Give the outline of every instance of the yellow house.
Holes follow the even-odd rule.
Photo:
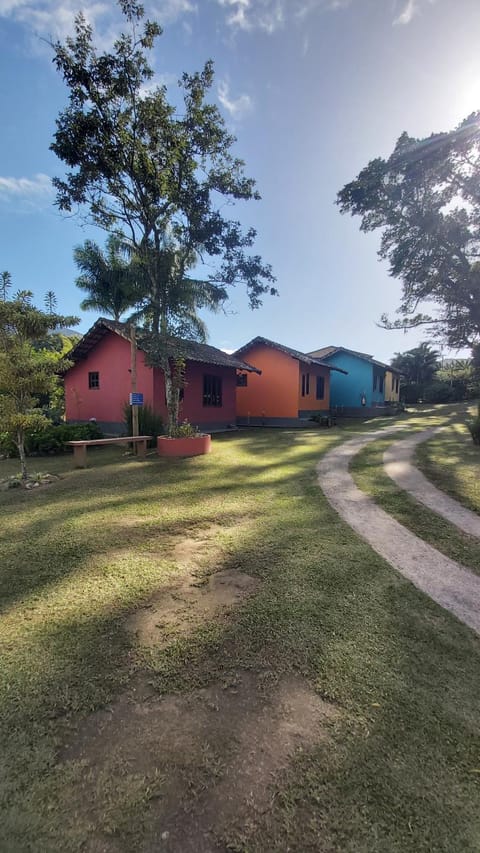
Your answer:
[[[385,374],[385,402],[398,402],[400,398],[400,381],[401,375],[398,371],[391,367],[387,366]]]

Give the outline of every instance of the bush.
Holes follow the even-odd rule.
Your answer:
[[[468,422],[468,427],[472,436],[473,443],[476,445],[480,445],[480,404],[478,404],[477,415],[473,421]]]
[[[50,454],[55,453],[59,453],[72,449],[65,447],[66,442],[77,440],[89,440],[103,437],[103,433],[96,423],[72,424],[49,425],[44,429],[28,437],[28,453]]]
[[[155,413],[150,405],[146,404],[139,408],[138,414],[139,416],[139,435],[150,435],[153,437],[149,444],[152,448],[156,446],[156,440],[158,436],[164,434],[164,426],[162,417]],[[127,401],[124,405],[124,419],[127,435],[131,436],[133,427],[132,424],[132,408]]]
[[[10,457],[18,455],[17,452],[16,447],[8,433],[0,433],[0,456]]]
[[[77,424],[59,424],[59,425],[49,424],[43,429],[26,435],[25,448],[27,455],[56,454],[71,450],[65,446],[66,442],[73,440],[103,438],[103,433],[95,423]],[[2,433],[0,437],[0,454],[6,456],[18,456],[17,448],[8,434]]]
[[[183,422],[175,427],[170,437],[173,438],[187,438],[199,436],[200,434],[198,427],[191,424],[186,418]]]

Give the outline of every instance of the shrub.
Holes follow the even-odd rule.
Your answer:
[[[164,426],[162,417],[153,411],[151,405],[145,404],[139,408],[138,414],[139,416],[139,435],[150,435],[153,437],[149,444],[152,448],[156,446],[156,440],[158,436],[164,434]],[[124,405],[124,420],[127,434],[132,436],[132,408],[127,401]]]
[[[193,426],[186,418],[182,423],[176,426],[172,433],[170,437],[175,438],[186,438],[195,437],[199,435],[199,430],[197,426]]]
[[[43,454],[60,453],[71,448],[65,447],[66,442],[76,440],[89,440],[103,437],[103,433],[96,423],[73,424],[48,425],[45,429],[38,432],[29,437],[28,452]]]
[[[468,427],[472,436],[473,443],[480,446],[480,402],[477,408],[477,414],[473,421],[468,422]]]
[[[0,433],[0,456],[10,457],[18,455],[15,444],[8,433]]]
[[[58,454],[70,449],[65,446],[66,442],[76,440],[102,438],[103,434],[96,423],[74,424],[63,424],[56,425],[50,423],[43,429],[26,434],[25,448],[27,455]],[[1,433],[0,438],[0,454],[7,456],[19,456],[15,444],[7,433]]]

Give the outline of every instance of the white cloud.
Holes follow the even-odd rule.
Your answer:
[[[416,15],[420,12],[421,8],[428,4],[431,5],[437,0],[406,0],[400,13],[394,20],[395,25],[408,25]]]
[[[19,198],[35,200],[45,196],[53,195],[53,189],[50,177],[43,173],[38,173],[32,178],[24,178],[4,177],[0,176],[0,198]]]
[[[251,0],[218,0],[221,6],[231,10],[227,17],[227,23],[232,26],[242,29],[251,29],[251,24],[249,14],[251,10]]]
[[[242,94],[236,98],[231,98],[229,83],[224,80],[219,82],[217,91],[219,100],[222,105],[234,119],[240,119],[253,109],[253,104],[252,100],[248,94]]]
[[[172,23],[181,17],[186,14],[197,12],[197,6],[190,0],[156,0],[156,2],[148,2],[144,3],[147,14],[157,20],[162,24]]]
[[[229,10],[227,16],[227,24],[232,27],[245,30],[259,29],[271,34],[285,24],[287,5],[286,0],[218,0],[219,4]]]
[[[100,45],[111,43],[121,30],[122,18],[114,0],[44,0],[41,4],[36,0],[0,0],[0,17],[9,18],[17,21],[36,33],[49,38],[63,38],[73,32],[74,19],[80,9],[99,36]],[[190,0],[146,0],[145,5],[146,14],[164,25],[175,21],[183,16],[197,11],[196,5]]]
[[[402,24],[404,25],[410,23],[415,14],[417,10],[417,3],[413,0],[408,0],[402,11],[395,20],[393,24]]]
[[[226,22],[231,28],[244,31],[261,30],[271,34],[286,24],[289,20],[304,21],[310,14],[321,11],[335,12],[347,8],[356,0],[216,0],[217,4],[226,9]],[[401,6],[400,11],[394,21],[395,24],[408,24],[422,7],[433,4],[437,0],[396,0],[397,5]],[[376,0],[380,4],[385,0]]]

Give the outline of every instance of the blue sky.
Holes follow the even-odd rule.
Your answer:
[[[383,360],[420,342],[425,332],[387,332],[374,325],[383,311],[394,314],[401,288],[377,259],[378,235],[361,235],[358,220],[340,215],[334,203],[337,191],[375,156],[389,154],[402,130],[419,137],[452,127],[480,105],[480,2],[471,0],[145,0],[145,11],[165,26],[154,55],[155,73],[172,88],[182,71],[200,68],[208,57],[215,61],[216,81],[213,93],[238,141],[236,148],[258,185],[263,200],[238,207],[233,214],[258,230],[257,250],[274,267],[280,297],[266,298],[262,309],[251,313],[241,289],[234,290],[226,313],[207,317],[211,343],[232,350],[258,334],[306,351],[333,343],[368,352]],[[0,0],[0,100],[2,123],[0,138],[0,270],[10,270],[15,288],[32,289],[40,304],[47,289],[56,291],[60,311],[81,316],[80,331],[85,331],[97,317],[79,311],[81,293],[74,284],[77,271],[72,259],[73,247],[92,236],[103,246],[104,234],[83,228],[79,221],[57,213],[49,178],[62,173],[62,166],[49,150],[57,116],[68,96],[51,62],[48,40],[69,33],[75,12],[82,8],[106,45],[118,28],[119,16],[111,0]]]

